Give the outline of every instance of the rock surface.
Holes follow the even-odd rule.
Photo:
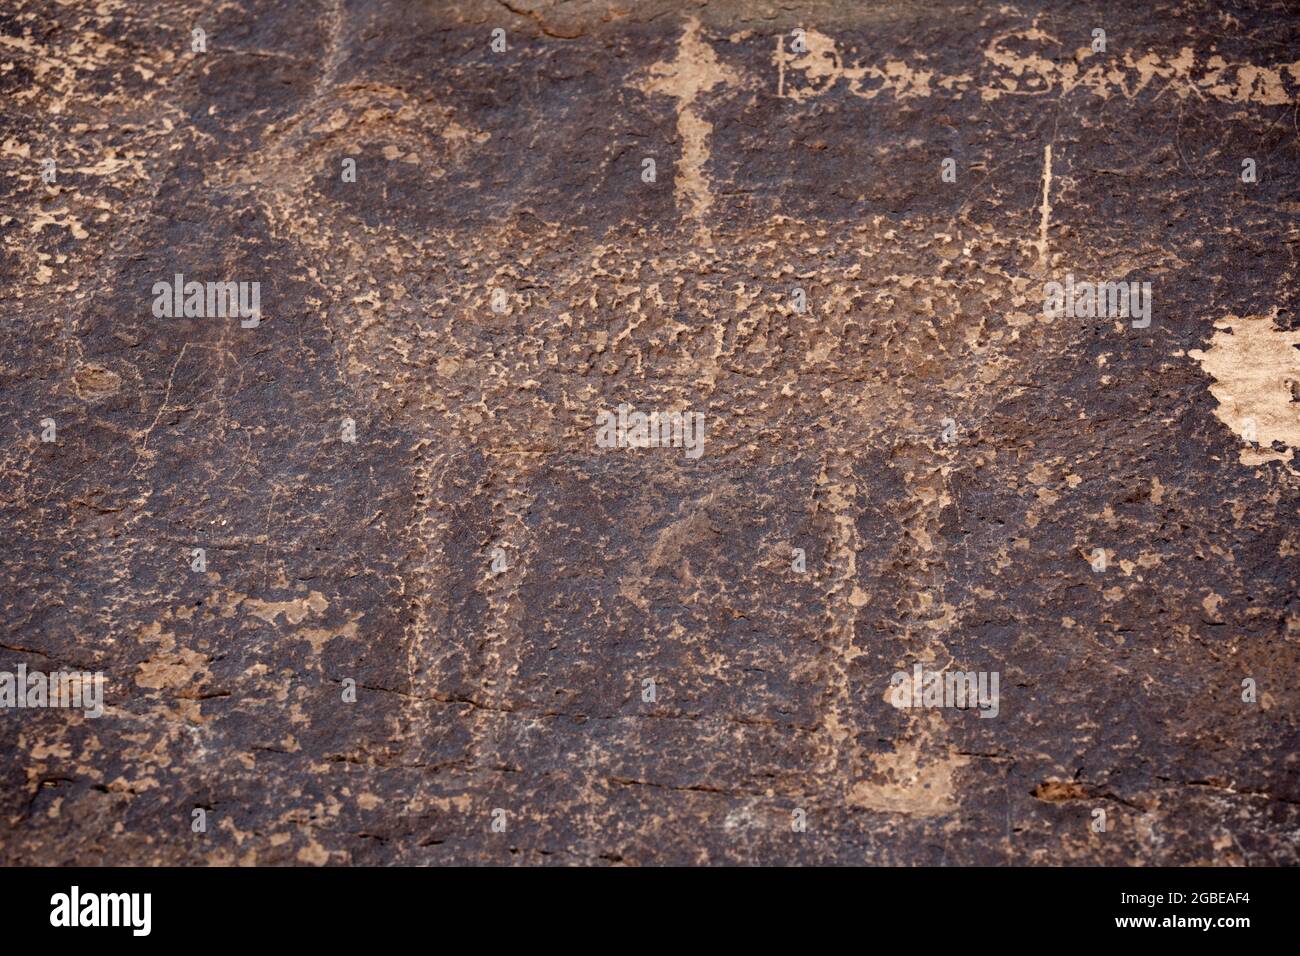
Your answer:
[[[1198,3],[944,5],[810,2],[270,0],[230,3],[12,0],[0,16],[0,269],[7,347],[0,361],[1,670],[104,672],[104,716],[68,709],[0,710],[0,861],[5,863],[366,864],[520,863],[1271,864],[1299,862],[1300,325],[1296,311],[1300,14],[1280,3],[1228,14]],[[703,451],[598,446],[598,415],[621,405],[704,415]],[[1000,674],[999,710],[892,706],[891,676],[915,668]],[[1045,283],[1151,282],[1151,322],[1043,313]],[[228,316],[156,317],[154,283],[260,282],[260,324]]]

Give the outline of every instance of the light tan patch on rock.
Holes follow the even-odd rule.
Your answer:
[[[1300,332],[1274,329],[1275,314],[1242,317],[1231,314],[1215,323],[1216,330],[1209,349],[1188,351],[1215,380],[1209,389],[1219,403],[1214,414],[1246,443],[1239,455],[1242,465],[1253,466],[1274,460],[1289,464],[1300,443],[1300,402],[1294,400],[1300,388]],[[1285,445],[1285,451],[1274,451],[1271,446],[1275,441]]]
[[[1034,794],[1035,798],[1045,802],[1063,802],[1073,800],[1086,799],[1089,795],[1089,790],[1085,785],[1072,781],[1053,780],[1042,781],[1035,789]]]
[[[859,781],[851,789],[848,796],[848,805],[879,811],[925,817],[947,814],[957,809],[954,780],[956,771],[970,762],[968,757],[953,753],[932,757],[924,757],[920,745],[903,745],[895,752],[872,755],[870,759],[875,766],[875,779]]]
[[[358,633],[357,623],[363,615],[359,612],[351,614],[348,622],[342,626],[330,628],[307,627],[297,630],[294,636],[311,643],[313,655],[319,657],[325,644],[336,637],[355,638]]]
[[[295,600],[276,602],[269,602],[253,598],[246,598],[243,603],[253,615],[269,623],[274,624],[278,616],[283,614],[287,622],[295,625],[300,623],[313,613],[320,614],[329,607],[328,602],[320,592],[312,591],[308,596]]]
[[[183,646],[174,653],[160,653],[141,663],[135,681],[138,686],[150,689],[161,689],[182,688],[192,683],[195,677],[206,672],[207,657]]]

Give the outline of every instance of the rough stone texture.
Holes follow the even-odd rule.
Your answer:
[[[224,3],[7,0],[0,12],[1,422],[0,668],[103,670],[108,710],[98,721],[71,710],[0,710],[0,861],[7,863],[904,863],[1295,863],[1300,858],[1299,695],[1300,381],[1296,303],[1300,14],[1285,4],[870,4],[825,2],[261,0]],[[1000,714],[890,706],[890,675],[915,665],[1001,673]],[[597,448],[596,415],[621,403],[706,414],[705,451]],[[153,317],[151,286],[178,273],[202,281],[260,281],[263,320]],[[1042,315],[1044,281],[1150,280],[1152,323]],[[190,832],[193,809],[208,808],[209,833]],[[207,548],[207,572],[189,570],[191,548]],[[1258,183],[1240,181],[1242,158],[1257,160]]]

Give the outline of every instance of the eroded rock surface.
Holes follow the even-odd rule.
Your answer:
[[[6,863],[539,863],[1298,863],[1300,348],[1295,314],[1300,18],[1282,3],[1227,14],[1197,3],[951,5],[806,2],[162,2],[10,0],[0,17],[0,262],[4,303],[0,669],[103,671],[105,715],[62,709],[0,710],[0,860]],[[598,413],[620,406],[703,414],[704,450],[598,447]],[[893,707],[891,676],[923,669],[1000,674],[999,710]],[[1043,314],[1044,284],[1075,280],[1151,282],[1152,321]],[[260,282],[261,319],[153,315],[155,282]]]

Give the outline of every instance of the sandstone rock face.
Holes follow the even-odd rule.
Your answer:
[[[246,864],[1273,864],[1298,862],[1300,366],[1296,263],[1300,17],[1283,3],[1229,15],[1202,6],[861,4],[824,2],[267,0],[59,3],[14,0],[0,16],[0,270],[4,312],[0,671],[103,673],[103,709],[5,706],[0,721],[0,862]],[[974,698],[952,707],[955,674],[970,675]]]

